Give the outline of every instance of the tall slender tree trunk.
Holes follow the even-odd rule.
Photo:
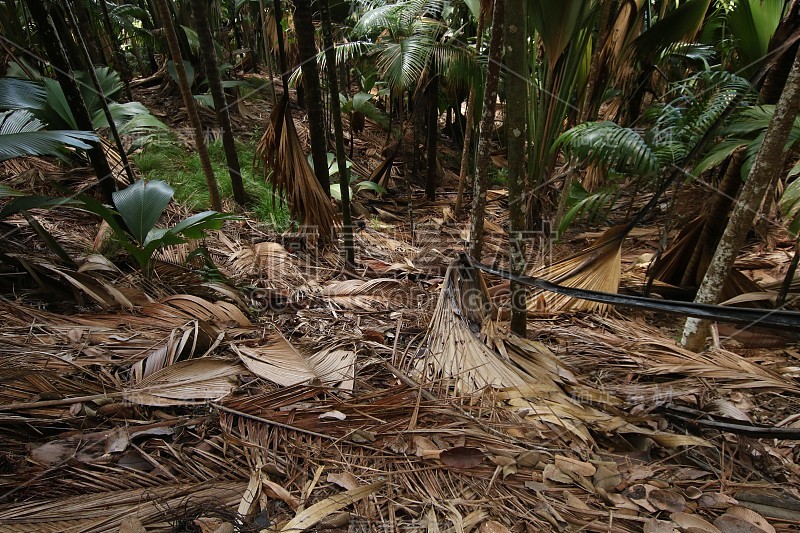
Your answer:
[[[73,30],[76,36],[78,46],[84,61],[88,66],[87,71],[91,79],[103,112],[108,124],[109,129],[115,142],[122,163],[130,184],[135,183],[135,177],[126,154],[124,146],[109,108],[107,99],[103,91],[94,68],[84,39],[81,33],[74,13],[69,3],[65,2],[63,6],[65,10]]]
[[[527,119],[525,111],[527,107],[527,40],[525,2],[510,1],[506,9],[505,40],[504,61],[507,68],[506,83],[506,109],[515,111],[506,114],[506,125],[508,156],[508,187],[510,216],[509,247],[509,266],[512,273],[520,275],[524,273],[526,260],[524,233],[526,227],[525,174],[526,134]],[[526,287],[517,281],[511,281],[511,331],[524,337],[526,333],[527,314]]]
[[[110,51],[117,69],[121,75],[126,96],[129,101],[134,101],[129,84],[131,77],[130,69],[119,42],[111,21],[105,0],[102,0],[98,3],[100,4],[105,27],[114,49]]]
[[[232,189],[235,201],[241,206],[245,205],[247,199],[243,183],[237,150],[230,120],[228,106],[223,87],[209,21],[208,12],[205,0],[190,0],[199,40],[201,60],[207,77],[214,102],[217,119],[222,130],[222,138],[225,156],[232,185]]]
[[[431,62],[431,77],[428,87],[426,131],[426,186],[425,184],[426,195],[429,200],[435,200],[437,181],[437,149],[439,108],[438,110],[439,76],[435,69],[434,62]]]
[[[295,0],[294,22],[302,74],[302,82],[304,90],[305,107],[308,115],[311,150],[315,175],[326,194],[330,196],[330,182],[327,159],[327,138],[325,127],[322,104],[320,82],[316,59],[317,51],[312,17],[311,0]]]
[[[80,90],[75,80],[73,71],[62,45],[45,2],[41,0],[29,0],[27,4],[29,11],[41,34],[43,44],[56,73],[57,78],[76,121],[79,130],[94,131],[91,117],[87,109]],[[112,194],[116,189],[115,180],[105,155],[99,142],[89,142],[91,147],[87,153],[98,179],[105,203],[112,204]]]
[[[350,208],[349,170],[346,164],[346,157],[344,145],[344,136],[341,115],[341,105],[338,97],[339,91],[336,67],[336,60],[331,27],[329,4],[328,0],[318,0],[322,16],[323,40],[326,58],[326,67],[331,110],[335,136],[337,159],[340,176],[340,187],[342,203],[343,225],[343,233],[346,264],[355,265],[355,253],[352,229],[352,220]]]
[[[463,196],[468,176],[469,168],[470,156],[473,146],[474,121],[476,93],[475,84],[473,83],[470,88],[467,104],[465,132],[463,138],[463,144],[456,201],[455,212],[458,215],[463,204]],[[480,53],[480,49],[482,42],[482,36],[484,29],[486,16],[479,12],[476,42],[476,53]]]
[[[222,210],[221,200],[216,179],[213,172],[203,130],[184,66],[180,48],[172,17],[166,0],[155,0],[159,13],[170,52],[176,71],[180,89],[189,120],[194,131],[195,143],[208,189],[212,208],[218,211]]]
[[[100,53],[97,47],[97,42],[94,30],[91,23],[91,19],[85,5],[85,0],[72,0],[80,30],[86,42],[86,46],[88,50],[92,65],[96,65],[100,63]]]
[[[274,0],[274,15],[277,31],[277,38],[279,61],[280,76],[284,93],[288,101],[289,98],[289,90],[288,61],[287,59],[283,33],[281,30],[282,26],[282,15],[281,0]]]
[[[695,299],[699,303],[717,303],[724,283],[731,271],[737,254],[746,240],[747,233],[776,175],[780,172],[784,162],[784,147],[800,107],[800,51],[798,51],[764,138],[719,245],[714,255]],[[681,342],[686,348],[696,351],[702,350],[709,329],[709,322],[695,318],[688,318],[685,324]]]
[[[502,56],[502,46],[504,35],[504,0],[495,0],[492,22],[492,33],[489,50],[489,59],[478,145],[476,171],[472,204],[472,218],[470,238],[471,240],[470,251],[473,257],[480,261],[482,252],[484,220],[492,135],[494,128],[494,123],[500,67]]]

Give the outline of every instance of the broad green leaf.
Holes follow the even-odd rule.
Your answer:
[[[158,180],[148,182],[140,180],[126,188],[113,193],[112,198],[117,210],[122,217],[131,233],[138,243],[144,244],[148,234],[162,214],[172,198],[174,191],[166,182]]]
[[[43,109],[46,103],[46,92],[42,85],[33,81],[10,78],[0,78],[0,109],[17,109],[38,110]]]
[[[187,238],[194,239],[201,238],[206,230],[219,230],[227,220],[236,220],[241,217],[230,213],[222,213],[214,211],[205,211],[200,213],[193,215],[185,219],[169,230],[170,232],[181,235]]]
[[[190,87],[193,85],[195,76],[195,71],[190,61],[186,60],[183,60],[184,67],[186,74],[188,83]],[[173,61],[168,59],[167,64],[167,70],[171,76],[174,81],[179,84],[177,72]]]
[[[386,189],[378,183],[368,180],[364,180],[355,185],[356,191],[369,190],[374,192],[380,195],[386,192]]]
[[[634,42],[636,48],[640,57],[648,59],[652,59],[655,55],[671,46],[675,43],[681,41],[691,40],[700,28],[711,0],[688,0],[669,13],[640,35]]]
[[[26,110],[19,109],[11,111],[0,113],[0,161],[24,156],[47,155],[60,156],[64,145],[86,150],[91,147],[88,143],[97,140],[97,136],[91,132],[67,130],[44,130],[44,124]]]
[[[0,220],[17,213],[34,209],[41,208],[46,209],[66,205],[75,205],[80,203],[72,199],[60,197],[54,197],[35,195],[27,195],[23,196],[18,196],[5,205],[0,211]]]
[[[784,9],[787,3],[783,0],[738,0],[734,9],[727,13],[727,21],[730,31],[739,53],[739,61],[745,76],[756,72],[767,56],[769,43],[783,15]]]

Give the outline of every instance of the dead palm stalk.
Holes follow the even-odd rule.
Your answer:
[[[322,242],[329,242],[333,237],[335,230],[335,212],[332,202],[325,194],[308,162],[300,142],[289,108],[288,94],[284,93],[271,113],[270,122],[257,147],[257,155],[266,168],[273,170],[267,179],[278,196],[286,199],[292,218],[298,221],[307,230],[315,227]]]

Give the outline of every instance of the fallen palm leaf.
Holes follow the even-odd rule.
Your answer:
[[[290,532],[303,531],[312,527],[327,517],[351,504],[367,497],[381,489],[386,482],[381,481],[341,493],[327,498],[309,507],[298,514],[281,528],[280,532]]]
[[[315,383],[336,386],[343,389],[352,389],[355,370],[356,353],[349,350],[326,348],[307,356],[294,347],[281,333],[277,332],[256,348],[242,345],[232,345],[232,349],[237,353],[247,368],[257,376],[286,387],[306,383]]]
[[[235,386],[236,376],[242,372],[242,368],[228,360],[208,358],[198,358],[179,362],[162,369],[146,377],[125,392],[125,400],[142,405],[159,406],[189,405],[218,400],[230,393]]]
[[[308,162],[302,148],[289,107],[288,95],[284,94],[272,112],[269,124],[257,147],[257,155],[265,168],[269,168],[273,171],[267,178],[279,198],[285,198],[293,218],[298,221],[304,231],[315,231],[323,243],[329,242],[333,239],[337,223],[333,204],[324,192]]]
[[[609,228],[592,246],[577,254],[553,264],[534,270],[531,275],[567,287],[611,293],[618,292],[621,274],[621,246],[628,229],[627,225]],[[576,299],[562,294],[544,293],[547,311],[590,312],[604,313],[610,307],[603,303]],[[529,311],[537,313],[535,293],[529,300]]]
[[[324,287],[320,293],[323,298],[342,307],[372,311],[406,307],[411,293],[408,289],[404,290],[404,286],[399,280],[388,278],[379,278],[365,281],[356,279],[337,282]]]

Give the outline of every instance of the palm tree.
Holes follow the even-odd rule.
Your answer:
[[[483,107],[478,145],[473,197],[472,202],[472,213],[470,239],[470,250],[472,257],[480,261],[482,252],[484,219],[491,147],[491,142],[493,134],[497,93],[499,83],[500,67],[502,53],[503,31],[505,22],[504,11],[504,0],[495,0],[492,22],[492,34],[489,49],[489,62],[484,92]]]
[[[170,11],[166,0],[155,0],[159,13],[167,42],[176,72],[181,93],[188,117],[194,131],[194,138],[209,193],[212,209],[219,211],[223,210],[218,187],[209,156],[204,134],[184,65],[180,47]]]
[[[319,75],[315,58],[317,54],[311,4],[311,0],[295,0],[295,11],[293,19],[297,39],[298,51],[303,75],[304,101],[308,115],[312,157],[315,174],[325,193],[330,195],[330,180],[328,172],[327,149],[327,136],[325,131]]]
[[[195,20],[200,46],[200,55],[212,95],[217,118],[221,128],[223,145],[235,201],[241,206],[245,205],[247,198],[242,179],[237,150],[229,115],[228,106],[223,87],[216,53],[215,44],[211,32],[206,4],[205,0],[192,0],[191,4]]]
[[[443,3],[437,0],[408,0],[400,2],[382,5],[369,10],[361,16],[352,31],[357,36],[364,39],[351,42],[336,49],[344,56],[358,55],[374,62],[379,75],[386,83],[392,94],[401,104],[400,116],[406,106],[402,103],[409,98],[408,108],[421,109],[427,107],[427,132],[428,171],[425,190],[430,198],[435,192],[435,168],[436,134],[438,130],[438,85],[440,80],[467,83],[472,80],[477,70],[473,51],[451,35],[445,22],[441,18]],[[410,100],[414,94],[420,95],[414,104]],[[405,131],[405,125],[401,120],[401,131]],[[412,166],[416,165],[415,157]]]
[[[506,68],[506,105],[508,110],[523,110],[506,114],[506,126],[508,157],[509,231],[509,269],[516,275],[524,274],[525,266],[525,242],[523,235],[525,228],[525,175],[526,133],[527,118],[525,112],[528,95],[528,86],[526,56],[527,39],[526,12],[524,2],[512,2],[506,7],[505,20],[505,47],[504,64]],[[527,317],[526,287],[516,281],[512,281],[510,286],[511,294],[511,330],[521,336],[525,337]]]
[[[724,283],[732,269],[737,254],[745,242],[747,234],[766,194],[783,165],[785,145],[800,109],[800,48],[796,54],[792,68],[786,81],[783,93],[778,102],[750,172],[735,206],[719,246],[717,248],[695,299],[696,303],[717,303]],[[694,351],[702,349],[709,328],[708,322],[693,318],[688,318],[685,324],[681,342],[687,348]]]
[[[332,97],[331,102],[331,108],[334,127],[342,206],[345,258],[347,265],[355,265],[355,252],[352,229],[352,219],[350,209],[349,169],[347,167],[339,98]],[[336,70],[336,58],[331,28],[330,10],[328,0],[319,0],[322,15],[323,41],[326,57],[326,69],[328,80],[328,91],[330,95],[339,95],[339,89]]]

